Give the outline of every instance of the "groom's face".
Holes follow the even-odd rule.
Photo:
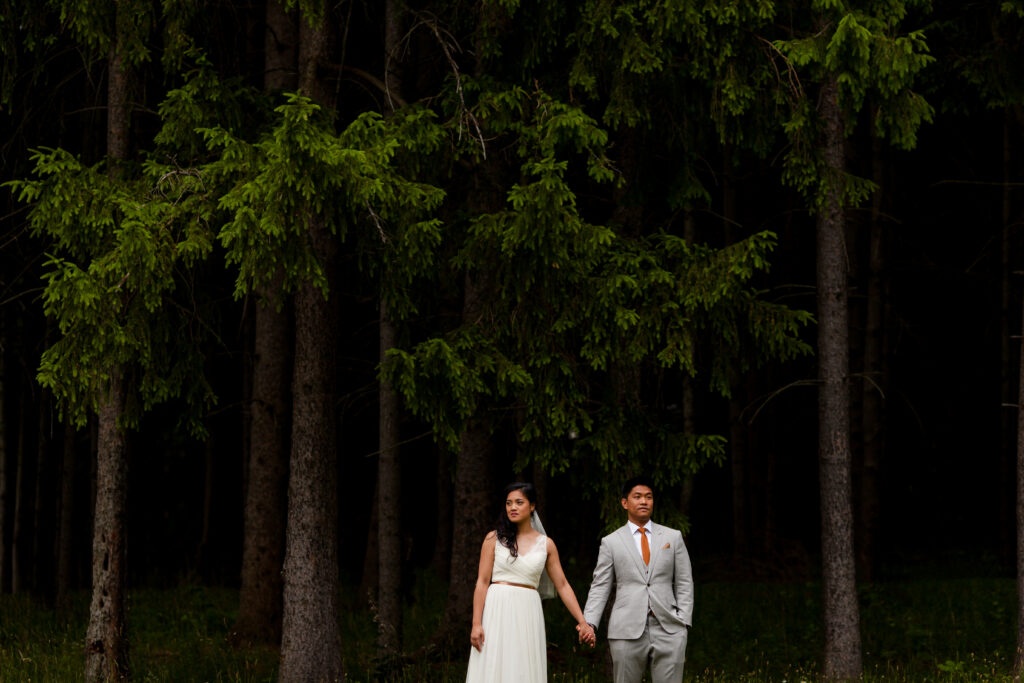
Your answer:
[[[653,509],[653,492],[649,487],[642,485],[637,485],[632,488],[625,498],[621,499],[623,507],[627,512],[629,520],[641,527],[650,520]]]

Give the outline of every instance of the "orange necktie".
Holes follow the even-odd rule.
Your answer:
[[[639,530],[641,534],[641,546],[642,556],[645,564],[649,564],[650,558],[650,549],[646,534],[646,529],[640,526]]]

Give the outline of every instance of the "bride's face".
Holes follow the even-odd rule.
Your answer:
[[[509,493],[506,499],[505,504],[506,513],[509,519],[513,523],[518,523],[530,517],[535,506],[526,497],[520,489]]]

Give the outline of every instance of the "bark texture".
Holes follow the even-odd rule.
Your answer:
[[[126,558],[125,509],[127,478],[127,462],[125,437],[117,424],[124,407],[125,395],[121,368],[111,368],[107,398],[99,410],[95,502],[93,518],[92,596],[86,642],[86,680],[90,682],[122,679],[129,677],[128,646],[125,634]],[[110,173],[117,173],[116,161],[127,159],[129,146],[129,71],[123,56],[120,35],[110,50],[108,61],[108,89],[107,154],[112,161]],[[127,24],[118,17],[118,27]]]
[[[824,672],[827,679],[850,680],[861,676],[861,647],[854,561],[848,376],[848,322],[846,265],[841,187],[844,166],[842,117],[838,102],[838,86],[833,76],[822,85],[821,112],[825,123],[824,154],[830,179],[827,201],[818,216],[817,237],[819,426],[819,469],[821,500],[825,649]]]
[[[270,92],[283,89],[295,89],[297,82],[298,46],[298,26],[294,11],[290,12],[286,11],[281,0],[267,0],[265,19],[266,17],[264,90]]]
[[[288,442],[290,422],[288,389],[290,365],[288,317],[269,306],[257,305],[255,320],[250,433],[251,443],[245,504],[243,546],[239,614],[231,636],[237,642],[281,642],[282,588],[281,572],[284,554]]]
[[[443,619],[433,639],[433,645],[449,652],[462,652],[471,627],[473,589],[477,576],[481,543],[492,524],[486,512],[491,509],[489,496],[492,486],[489,464],[491,451],[489,423],[482,416],[470,419],[463,431],[455,461],[452,500],[452,519],[451,556],[449,568],[449,590]],[[481,213],[500,210],[503,205],[501,160],[488,159],[474,176],[473,211]],[[488,277],[486,272],[467,271],[465,275],[461,316],[464,324],[477,324],[486,318],[487,309]],[[499,9],[495,6],[482,4],[477,18],[478,28],[488,24],[495,25]],[[484,73],[484,64],[478,59],[473,72],[478,76]],[[477,38],[476,55],[484,54],[482,37]]]
[[[729,460],[732,492],[733,556],[739,559],[750,551],[751,521],[751,497],[748,455],[748,430],[743,421],[743,411],[746,401],[744,377],[735,364],[730,370],[730,385],[732,393],[729,399]],[[733,244],[743,236],[737,234],[737,205],[736,188],[732,177],[733,169],[731,148],[727,145],[723,153],[724,159],[722,174],[722,229],[727,244]]]
[[[453,507],[452,502],[452,477],[450,452],[441,445],[437,450],[437,467],[435,481],[436,498],[437,502],[436,511],[437,523],[435,540],[431,563],[431,568],[437,578],[443,582],[447,583],[450,576]]]
[[[681,408],[683,419],[683,430],[686,435],[696,435],[696,407],[693,377],[684,374],[681,384]],[[687,472],[682,479],[679,501],[679,510],[687,519],[690,517],[695,486],[695,475]]]
[[[65,427],[62,462],[60,476],[60,492],[57,516],[56,560],[55,579],[55,606],[62,611],[68,609],[71,585],[72,527],[73,518],[76,430],[72,423],[68,422]]]
[[[295,295],[295,357],[293,373],[293,410],[284,578],[284,605],[279,680],[283,683],[344,681],[338,620],[338,529],[335,374],[336,370],[336,350],[331,332],[336,322],[324,294],[309,281],[301,285]],[[304,19],[300,23],[300,89],[327,107],[327,89],[319,76],[319,67],[329,53],[325,26],[310,26]],[[310,244],[329,278],[333,273],[336,245],[321,216],[312,216],[309,225]]]
[[[1017,634],[1013,670],[1014,680],[1020,680],[1024,669],[1024,335],[1021,339],[1019,380],[1017,404],[1016,489],[1016,556],[1018,605],[1017,612]],[[1022,318],[1022,332],[1024,332],[1024,318]]]
[[[214,495],[214,475],[215,443],[212,435],[208,435],[204,445],[204,480],[202,504],[202,513],[199,540],[197,544],[192,569],[192,573],[198,576],[202,576],[202,568],[204,560],[204,554],[209,543],[210,530]]]
[[[360,584],[357,597],[359,607],[368,607],[377,600],[379,581],[379,532],[379,499],[377,485],[375,480],[372,498],[373,502],[369,521],[367,525],[367,530]]]
[[[879,475],[884,452],[883,405],[886,374],[884,364],[885,254],[884,228],[881,215],[882,189],[874,193],[872,201],[869,240],[868,275],[864,339],[864,372],[866,379],[862,382],[863,430],[863,444],[860,489],[859,523],[860,535],[857,545],[858,567],[862,580],[871,581],[874,572],[877,529],[880,510]],[[873,180],[879,188],[885,187],[884,159],[881,153],[881,141],[876,134],[873,138]]]
[[[461,651],[460,646],[464,646],[471,628],[473,588],[477,577],[481,544],[492,523],[487,512],[493,508],[489,493],[493,489],[489,466],[492,450],[489,425],[483,419],[477,418],[470,421],[462,433],[455,463],[455,474],[453,486],[451,557],[449,569],[449,589],[443,621],[434,638],[434,645],[451,652]],[[478,321],[485,314],[485,294],[488,290],[486,274],[467,272],[464,279],[463,320]]]
[[[284,605],[280,676],[282,683],[343,680],[338,620],[337,472],[334,399],[332,387],[335,369],[334,348],[326,331],[330,329],[328,303],[321,292],[307,282],[296,293],[296,341],[293,383],[293,412],[291,466],[288,491],[287,547],[284,564]],[[317,242],[329,242],[331,238],[322,225],[316,225]]]
[[[400,499],[400,480],[398,420],[399,402],[397,394],[387,381],[380,380],[378,487],[378,538],[379,558],[378,581],[378,650],[383,657],[391,656],[401,649],[402,635]],[[387,350],[395,346],[396,330],[388,315],[387,302],[381,301],[380,354],[382,362]]]
[[[279,302],[268,295],[282,291],[278,278],[271,286],[257,291],[254,319],[252,379],[249,415],[249,454],[245,494],[242,567],[238,618],[232,630],[232,640],[238,643],[280,643],[283,604],[281,575],[285,545],[286,497],[290,424],[290,302]],[[280,1],[272,0],[266,6],[264,91],[294,89],[297,83],[298,27],[293,13],[286,12]]]
[[[17,594],[22,591],[23,569],[22,570],[24,538],[24,506],[25,438],[27,427],[26,422],[25,407],[30,405],[21,388],[22,397],[17,424],[18,436],[15,456],[14,491],[12,529],[11,554],[11,594]]]
[[[398,395],[389,382],[381,379],[379,385],[378,529],[378,655],[385,660],[397,654],[402,648],[401,551],[400,505],[399,418],[400,403]],[[385,78],[390,102],[401,98],[401,81],[399,67],[399,43],[401,36],[401,13],[397,0],[385,0]],[[391,315],[388,301],[382,296],[380,304],[379,337],[379,356],[381,364],[385,361],[387,352],[395,346],[397,341],[397,329]]]
[[[1000,365],[1004,370],[1000,375],[1002,405],[1013,405],[1013,365],[1011,312],[1014,307],[1011,294],[1011,260],[1014,256],[1012,233],[1018,228],[1012,213],[1012,144],[1011,140],[1012,114],[1010,108],[1004,108],[1002,138],[1002,171],[1000,253]],[[1007,482],[1012,480],[1014,443],[1015,438],[1012,411],[1005,409],[1000,412],[1001,443],[999,465],[1000,481]],[[1008,556],[1013,547],[1009,531],[1013,526],[1011,522],[1011,511],[1015,504],[1005,487],[997,498],[999,502],[1001,545],[1002,552]]]
[[[129,149],[130,119],[128,100],[129,76],[126,70],[127,66],[121,51],[121,47],[118,42],[112,49],[108,61],[107,138],[107,155],[113,160],[123,160],[128,158]]]
[[[4,591],[7,584],[7,556],[6,549],[8,541],[6,532],[7,526],[6,512],[7,508],[7,465],[8,461],[7,438],[7,421],[0,418],[0,594]],[[3,358],[2,350],[0,353],[0,416],[4,415],[6,380],[6,368]]]
[[[449,591],[442,627],[435,641],[439,646],[459,651],[467,640],[471,628],[473,587],[477,577],[481,544],[492,523],[486,512],[494,508],[489,493],[492,489],[488,464],[491,451],[490,434],[486,424],[476,421],[463,432],[456,461],[453,503],[453,528],[457,531],[452,534]]]
[[[86,641],[86,680],[90,682],[127,679],[128,675],[128,644],[125,635],[125,607],[126,587],[125,576],[126,542],[125,507],[127,484],[127,461],[124,435],[117,424],[124,405],[122,378],[115,371],[111,377],[108,397],[98,413],[99,430],[96,507],[94,514],[92,583],[93,587]]]
[[[51,584],[48,580],[49,567],[44,559],[42,542],[44,533],[44,493],[43,482],[50,480],[48,461],[49,457],[49,440],[47,436],[47,407],[46,392],[43,392],[38,408],[36,454],[33,497],[32,524],[32,542],[29,566],[29,586],[31,591],[37,595],[44,589],[48,599],[53,597],[49,593]]]

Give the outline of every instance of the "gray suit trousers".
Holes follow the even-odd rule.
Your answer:
[[[630,640],[622,639],[609,639],[609,646],[613,661],[613,673],[614,683],[640,683],[644,670],[650,665],[652,683],[678,683],[682,682],[688,633],[688,628],[683,628],[673,633],[665,632],[655,617],[648,614],[647,624],[640,638]]]

